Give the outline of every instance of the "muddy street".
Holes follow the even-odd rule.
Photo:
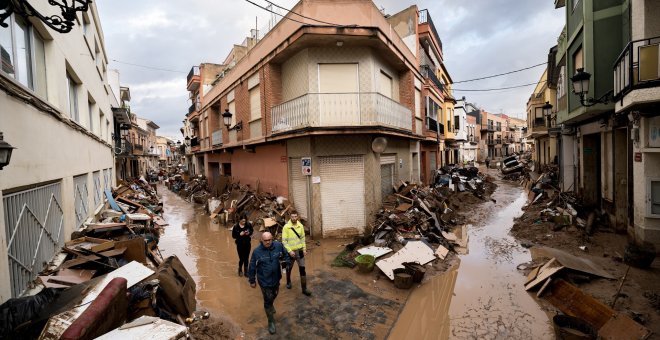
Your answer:
[[[363,339],[385,339],[410,291],[396,289],[387,279],[375,280],[369,275],[358,275],[356,271],[344,268],[334,268],[329,265],[341,251],[347,240],[322,240],[308,243],[307,269],[313,296],[309,298],[301,294],[298,271],[295,267],[292,275],[293,289],[287,290],[282,283],[275,305],[277,312],[276,318],[278,327],[277,338],[300,338],[301,333],[314,338],[329,338],[333,337]],[[161,237],[159,245],[164,256],[177,254],[197,283],[197,297],[199,308],[209,310],[213,315],[226,317],[236,335],[248,338],[260,338],[269,336],[266,329],[266,319],[260,290],[250,288],[246,278],[237,276],[238,255],[230,231],[222,225],[213,223],[200,207],[195,207],[164,187],[160,187],[158,192],[162,195],[166,217],[169,224]],[[255,235],[252,242],[252,250],[259,244]],[[230,338],[231,334],[222,334]]]
[[[509,234],[514,218],[522,214],[521,209],[527,199],[523,189],[517,185],[502,181],[496,181],[498,188],[492,196],[498,203],[488,202],[482,206],[483,214],[479,214],[480,221],[476,221],[469,232],[469,254],[460,256],[461,261],[456,281],[454,293],[449,310],[452,338],[465,339],[554,339],[552,327],[546,314],[523,286],[523,276],[516,268],[518,264],[530,261],[529,251],[519,245],[517,241]]]

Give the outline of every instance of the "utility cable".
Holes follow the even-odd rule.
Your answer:
[[[272,5],[276,7],[287,11],[288,12],[307,19],[326,24],[334,26],[344,26],[339,24],[324,21],[316,19],[311,17],[305,16],[296,12],[293,12],[293,11],[272,2],[273,1],[265,0],[267,2]]]
[[[547,65],[547,62],[543,62],[538,64],[523,68],[503,73],[477,78],[453,82],[453,84],[468,82],[479,80],[487,79],[497,77],[514,73],[519,72],[537,67],[543,65]]]
[[[271,10],[256,3],[250,0],[244,0],[247,2],[253,5],[271,13],[279,16],[285,19],[303,24],[303,25],[307,25],[307,23],[291,18]]]
[[[505,90],[519,88],[544,83],[547,81],[539,81],[541,82],[537,82],[525,84],[511,86],[498,88],[484,89],[452,89],[453,91],[472,92],[485,92],[492,91]]]
[[[167,69],[137,64],[125,62],[114,59],[110,59],[111,61],[119,63],[133,66],[138,67],[154,70],[161,71],[187,74],[188,72]]]

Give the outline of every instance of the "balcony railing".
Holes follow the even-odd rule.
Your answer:
[[[187,78],[187,84],[190,84],[191,80],[194,76],[198,76],[200,75],[200,71],[199,66],[193,66],[189,72]]]
[[[497,138],[496,140],[496,144],[502,144],[503,141],[502,138]]]
[[[547,127],[545,118],[535,118],[533,123],[533,127],[536,128],[540,128],[540,127],[544,128]]]
[[[423,76],[431,80],[441,92],[444,90],[444,86],[433,70],[433,68],[428,65],[421,65],[420,70]]]
[[[222,129],[218,130],[217,130],[212,133],[212,144],[213,146],[222,145],[223,141]]]
[[[131,154],[133,150],[132,145],[131,143],[123,139],[119,140],[121,141],[115,141],[115,155],[120,156],[130,155]]]
[[[497,125],[496,127],[496,131],[502,131],[502,129],[501,125]]]
[[[189,111],[188,114],[193,114],[191,113],[195,112],[196,107],[194,103],[189,107]]]
[[[489,145],[493,145],[495,144],[494,139],[487,139],[487,144]]]
[[[419,24],[429,24],[430,28],[439,44],[439,49],[442,50],[442,42],[434,24],[429,13],[427,9],[424,9],[419,12]]]
[[[286,102],[272,108],[271,112],[273,125],[272,132],[282,132],[311,127],[384,126],[412,131],[412,115],[411,110],[395,101],[379,93],[309,93]]]
[[[434,119],[430,117],[427,116],[426,119],[426,129],[437,133],[439,132],[439,126],[438,122]]]
[[[144,150],[143,145],[139,144],[134,144],[133,147],[134,150],[138,151],[142,151]]]
[[[494,125],[490,124],[488,125],[482,125],[481,129],[482,131],[484,130],[491,131],[495,131],[494,129]]]
[[[635,89],[642,88],[660,86],[660,62],[658,57],[660,54],[660,37],[654,37],[630,42],[624,49],[617,60],[614,65],[614,95],[615,99],[620,99],[620,97]]]

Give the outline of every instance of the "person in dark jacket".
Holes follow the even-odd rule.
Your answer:
[[[235,240],[238,256],[239,256],[238,273],[239,276],[243,276],[244,271],[247,276],[248,268],[248,263],[249,255],[251,248],[251,237],[253,233],[253,227],[251,223],[247,221],[246,216],[241,216],[238,223],[233,227],[232,232],[232,236]]]
[[[264,301],[264,306],[268,321],[268,332],[273,335],[276,331],[274,319],[275,310],[273,303],[279,292],[279,286],[282,275],[280,268],[287,268],[290,264],[290,258],[284,247],[280,242],[273,240],[273,235],[269,232],[264,232],[261,237],[261,244],[254,250],[250,259],[248,278],[251,287],[256,288],[257,281],[261,289]]]

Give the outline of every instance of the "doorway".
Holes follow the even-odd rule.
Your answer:
[[[601,138],[600,133],[596,133],[594,134],[584,135],[583,140],[583,149],[582,149],[584,169],[583,174],[584,185],[583,192],[584,201],[587,206],[600,207],[601,171],[601,156],[600,158]]]

